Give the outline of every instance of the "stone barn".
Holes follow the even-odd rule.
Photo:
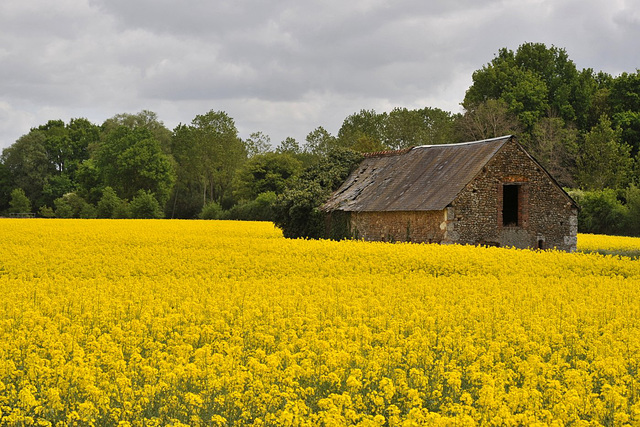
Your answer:
[[[331,236],[343,236],[370,241],[399,241],[471,244],[522,248],[557,249],[574,252],[577,241],[577,220],[578,206],[543,167],[525,151],[513,135],[485,140],[456,144],[421,146],[399,151],[369,154],[321,208],[327,215],[327,233]]]

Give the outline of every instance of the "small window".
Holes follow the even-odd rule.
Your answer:
[[[544,240],[540,239],[538,239],[537,244],[537,249],[542,250],[546,249],[544,247]]]
[[[520,185],[508,184],[503,186],[503,209],[502,213],[503,221],[503,226],[519,226],[519,199]]]

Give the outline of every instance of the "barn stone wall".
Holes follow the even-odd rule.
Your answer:
[[[457,243],[468,244],[484,244],[525,248],[555,248],[568,251],[575,251],[577,241],[577,210],[566,194],[562,192],[548,174],[515,143],[506,143],[474,180],[470,182],[452,203],[454,227],[458,236]],[[503,202],[503,190],[505,185],[519,185],[518,208],[518,225],[504,225],[502,214]]]
[[[353,238],[369,241],[398,241],[443,243],[447,233],[446,211],[423,211],[419,212],[350,212],[350,231]]]

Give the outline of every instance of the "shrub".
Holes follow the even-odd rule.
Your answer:
[[[208,220],[213,220],[220,219],[223,213],[223,209],[219,203],[212,201],[204,205],[198,217],[201,219]]]
[[[26,213],[31,212],[31,203],[27,196],[22,188],[17,188],[11,191],[11,198],[9,203],[10,207],[9,212],[12,213]]]
[[[572,191],[570,194],[578,203],[581,208],[578,217],[578,223],[579,231],[583,233],[610,234],[624,234],[628,215],[628,208],[618,199],[615,191],[611,189],[606,189],[595,191]]]
[[[53,218],[55,217],[55,213],[53,209],[51,207],[47,206],[42,206],[39,210],[38,212],[41,217],[46,218]]]
[[[273,205],[275,202],[277,197],[275,192],[269,191],[258,195],[255,200],[240,203],[234,206],[224,214],[224,219],[238,220],[261,221],[274,221]]]
[[[95,218],[95,207],[87,202],[80,196],[76,193],[72,192],[73,193],[68,193],[59,198],[54,201],[55,209],[55,216],[59,218]]]
[[[129,206],[130,210],[130,214],[132,218],[141,219],[158,219],[163,217],[163,213],[159,203],[152,193],[144,190],[139,190],[132,200]]]
[[[93,219],[97,218],[97,212],[96,208],[92,204],[86,203],[81,209],[79,213],[79,218],[86,219]]]
[[[126,219],[131,218],[131,216],[130,205],[128,201],[124,199],[122,199],[120,204],[116,207],[114,211],[113,210],[112,218],[117,219]]]
[[[98,202],[97,207],[97,217],[102,218],[114,218],[114,214],[123,202],[118,196],[114,190],[110,187],[105,187],[102,193],[102,196]]]

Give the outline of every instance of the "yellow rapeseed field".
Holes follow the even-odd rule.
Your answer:
[[[635,237],[617,236],[607,236],[588,234],[581,234],[579,240],[579,245],[578,250],[585,252],[596,252],[604,254],[621,254],[635,257],[636,258],[640,257],[640,239]]]
[[[594,254],[434,245],[288,240],[270,223],[149,220],[75,220],[1,219],[0,228],[0,425],[226,425],[291,426],[541,425],[606,426],[640,425],[640,263],[632,258]],[[615,244],[615,239],[602,237],[603,247]],[[599,237],[589,237],[589,245],[597,245]],[[640,248],[637,238],[628,244]]]

